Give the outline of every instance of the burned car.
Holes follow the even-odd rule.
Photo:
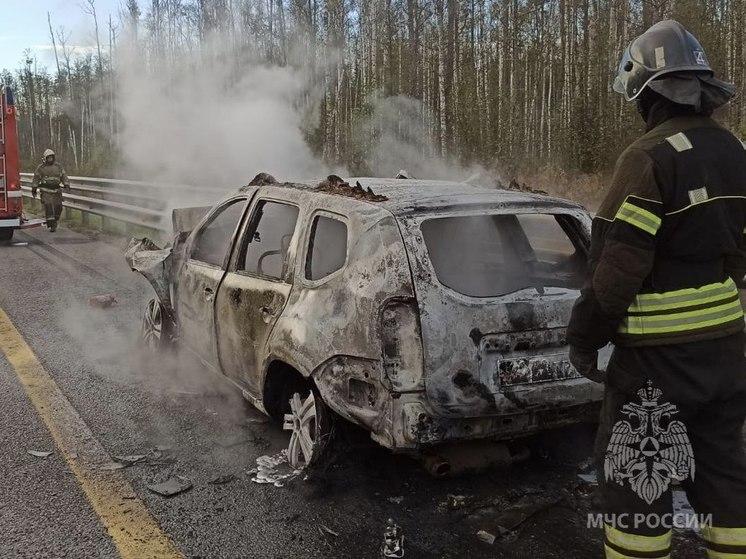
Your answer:
[[[178,341],[178,346],[195,354],[207,368],[228,377],[256,407],[292,430],[288,451],[290,463],[297,468],[323,454],[339,417],[368,430],[375,441],[394,451],[419,451],[444,443],[471,440],[508,440],[595,417],[603,388],[579,376],[567,359],[566,327],[585,272],[591,221],[586,211],[574,203],[529,193],[484,189],[458,183],[417,180],[352,179],[348,183],[334,175],[320,183],[279,183],[266,174],[211,207],[174,210],[175,241],[163,251],[145,241],[133,243],[127,255],[131,267],[149,278],[157,294],[146,309],[142,333],[145,343],[157,349]]]

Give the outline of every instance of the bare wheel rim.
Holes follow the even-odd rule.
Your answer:
[[[316,403],[313,391],[309,392],[308,398],[302,399],[299,393],[295,393],[290,400],[290,413],[285,415],[284,429],[292,431],[288,448],[288,462],[295,469],[303,468],[310,463],[317,444],[317,412]]]
[[[142,337],[143,341],[148,348],[156,349],[160,346],[163,327],[163,318],[160,304],[156,300],[151,300],[148,304],[143,318]]]

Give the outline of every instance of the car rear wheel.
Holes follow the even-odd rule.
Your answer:
[[[141,339],[146,348],[152,351],[159,351],[167,347],[171,343],[169,324],[164,307],[157,299],[151,299],[148,303],[143,318],[141,334]]]
[[[334,432],[334,420],[333,415],[316,390],[312,389],[304,394],[300,392],[294,392],[289,402],[290,412],[284,415],[284,429],[291,431],[291,436],[287,451],[288,461],[293,468],[298,469],[316,465],[324,458],[328,456]]]

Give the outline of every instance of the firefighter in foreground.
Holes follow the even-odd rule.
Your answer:
[[[56,231],[62,210],[62,188],[69,192],[70,187],[67,175],[61,164],[56,161],[54,150],[48,149],[43,154],[44,160],[37,168],[34,174],[32,186],[32,196],[36,199],[37,189],[41,190],[41,201],[43,205],[47,224],[50,231]]]
[[[595,455],[599,482],[598,504],[604,514],[605,556],[610,559],[670,557],[671,526],[682,525],[683,519],[672,515],[672,486],[681,483],[700,520],[708,558],[746,558],[746,462],[742,432],[746,411],[746,361],[744,357],[744,316],[736,288],[746,272],[743,231],[746,224],[746,146],[710,117],[713,110],[727,103],[734,95],[734,87],[715,79],[700,42],[675,21],[661,21],[632,42],[623,55],[613,89],[630,101],[635,100],[648,131],[624,151],[617,162],[610,188],[594,220],[587,281],[574,308],[568,330],[571,362],[587,377],[606,384]],[[597,351],[611,341],[616,345],[605,373],[597,368]]]

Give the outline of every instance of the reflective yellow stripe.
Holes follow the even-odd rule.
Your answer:
[[[605,524],[605,534],[608,541],[616,546],[630,551],[643,552],[655,552],[657,551],[664,552],[670,548],[672,535],[671,530],[659,536],[646,536],[628,533],[619,530],[610,525]]]
[[[619,333],[640,334],[650,334],[683,332],[724,324],[744,317],[739,299],[720,306],[693,311],[663,315],[651,315],[629,316],[624,319],[619,329]]]
[[[617,551],[607,545],[604,546],[606,559],[639,559],[639,557],[624,554]],[[655,558],[656,559],[670,559],[670,554],[666,554]]]
[[[698,288],[689,288],[661,293],[647,293],[636,296],[635,301],[629,308],[629,312],[644,312],[662,310],[667,310],[714,302],[737,296],[738,291],[734,281],[729,277],[725,282],[706,285]]]
[[[703,537],[708,541],[712,543],[733,546],[746,546],[746,528],[725,528],[709,526],[703,526]]]
[[[652,235],[656,234],[657,230],[650,226],[629,216],[617,214],[617,219],[624,221]]]
[[[618,210],[615,219],[622,220],[651,234],[652,236],[656,234],[661,225],[661,219],[654,214],[629,202],[627,199]]]

